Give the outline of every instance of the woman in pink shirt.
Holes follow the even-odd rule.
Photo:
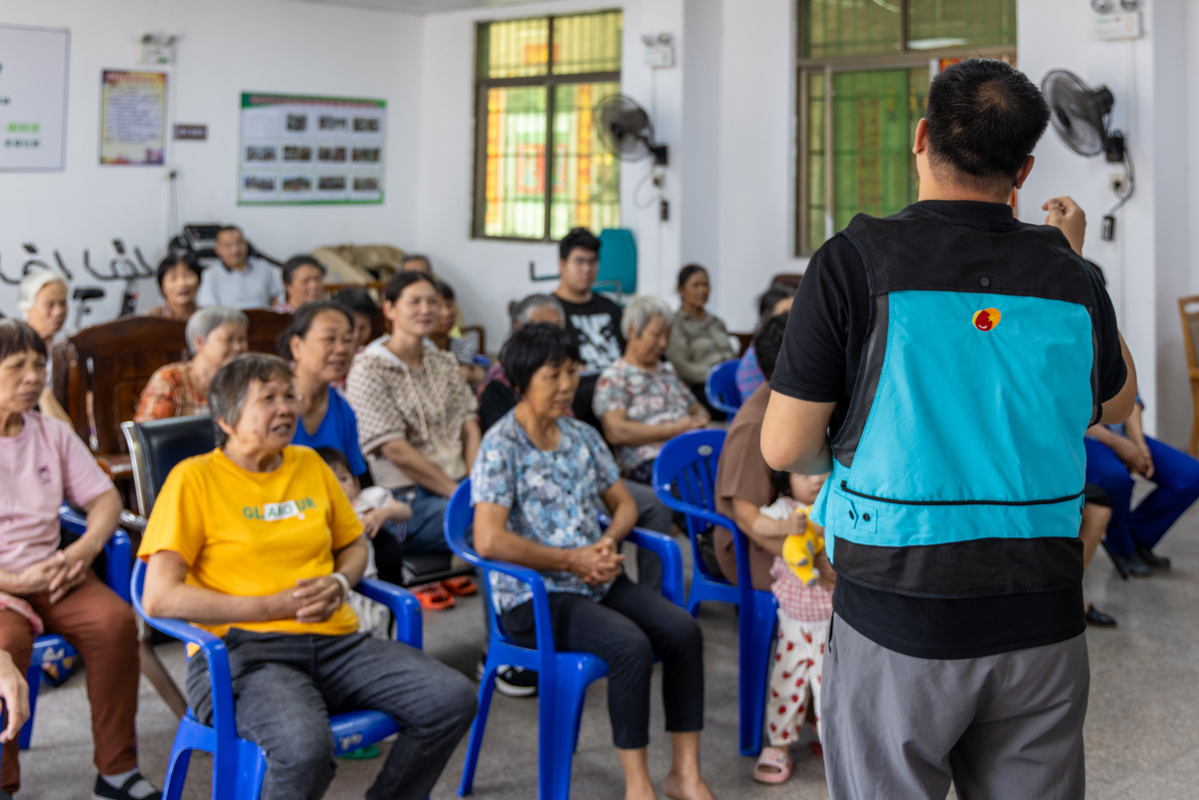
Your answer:
[[[162,797],[138,772],[135,725],[139,671],[136,630],[131,609],[89,569],[115,530],[122,504],[118,494],[86,447],[67,424],[33,412],[44,387],[47,355],[44,341],[27,323],[0,319],[0,649],[7,650],[22,673],[29,667],[34,637],[43,632],[59,633],[78,649],[87,665],[87,690],[92,709],[94,760],[99,773],[93,791],[95,797],[142,800]],[[60,551],[59,507],[66,500],[86,511],[88,529],[77,541]],[[0,757],[0,788],[11,795],[20,788],[17,740],[4,741]]]

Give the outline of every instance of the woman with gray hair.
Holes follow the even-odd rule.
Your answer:
[[[662,360],[670,342],[674,315],[665,301],[657,296],[639,296],[633,298],[623,312],[622,326],[626,344],[623,356],[604,369],[596,386],[593,407],[624,477],[644,483],[650,483],[653,463],[665,442],[677,435],[707,425],[711,420],[710,415],[669,363]]]
[[[223,638],[228,655],[238,734],[262,748],[266,763],[261,800],[321,799],[335,774],[335,742],[328,715],[353,710],[376,710],[392,716],[401,728],[367,797],[391,800],[426,799],[475,714],[474,687],[466,677],[407,644],[358,633],[359,621],[345,598],[364,575],[369,549],[360,520],[333,472],[312,448],[291,445],[301,411],[291,369],[281,357],[252,353],[233,360],[213,377],[208,395],[217,435],[217,449],[175,465],[156,500],[137,556],[146,562],[143,604],[148,615],[188,620]],[[191,712],[206,725],[213,714],[207,660],[194,657],[188,668],[187,691]]]
[[[191,358],[187,361],[176,362],[162,367],[153,374],[142,392],[134,420],[140,422],[167,418],[208,414],[208,389],[214,374],[248,349],[248,319],[241,310],[219,306],[198,309],[188,320],[185,335]]]
[[[55,398],[51,389],[53,346],[66,321],[68,310],[68,286],[63,278],[49,270],[37,269],[32,271],[23,278],[18,288],[18,309],[29,326],[42,338],[47,352],[46,383],[37,405],[42,413],[73,425],[69,416]]]

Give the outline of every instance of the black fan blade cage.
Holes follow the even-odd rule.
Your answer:
[[[618,93],[602,99],[596,105],[595,114],[598,119],[598,134],[605,147],[623,161],[638,161],[651,155],[654,147],[654,129],[647,113],[634,99]]]
[[[1092,90],[1078,75],[1066,70],[1053,70],[1045,75],[1041,88],[1051,111],[1051,120],[1055,131],[1064,144],[1076,153],[1088,157],[1106,152],[1108,141],[1108,115],[1114,102],[1113,94],[1104,86]]]

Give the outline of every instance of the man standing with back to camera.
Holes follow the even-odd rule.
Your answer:
[[[927,113],[914,134],[920,201],[886,220],[860,215],[812,257],[791,313],[762,431],[762,452],[772,467],[803,473],[833,471],[814,508],[838,577],[822,681],[826,768],[831,798],[945,798],[952,780],[962,800],[1065,800],[1084,797],[1083,728],[1089,685],[1082,592],[1082,547],[1078,539],[1086,457],[1082,438],[1089,424],[1122,422],[1130,413],[1136,389],[1134,364],[1117,331],[1113,308],[1099,277],[1081,260],[1084,215],[1069,197],[1047,201],[1047,227],[1017,222],[1007,201],[1033,168],[1032,150],[1047,126],[1050,109],[1028,77],[1000,61],[976,59],[950,66],[931,83]]]

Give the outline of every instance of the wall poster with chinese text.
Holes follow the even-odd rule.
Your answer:
[[[68,30],[0,25],[0,170],[63,170],[65,163],[66,121],[69,45]]]
[[[158,72],[143,72],[112,70],[104,70],[102,74],[100,163],[104,165],[162,165],[164,160],[166,128],[167,74]]]

